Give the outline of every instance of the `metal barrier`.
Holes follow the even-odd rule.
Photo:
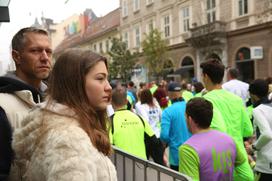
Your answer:
[[[191,181],[193,180],[189,177],[185,175],[168,168],[155,163],[151,161],[145,160],[142,159],[131,155],[115,147],[113,147],[114,151],[114,153],[111,157],[111,159],[115,166],[116,166],[118,181]]]

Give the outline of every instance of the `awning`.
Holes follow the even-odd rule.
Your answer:
[[[184,66],[176,70],[175,70],[173,74],[179,74],[179,75],[187,73],[189,70],[193,70],[194,69],[193,65],[189,65],[191,66]]]

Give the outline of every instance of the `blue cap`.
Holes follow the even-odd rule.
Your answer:
[[[168,87],[168,91],[173,91],[171,92],[177,91],[181,91],[182,90],[181,85],[177,82],[172,82],[170,83],[169,83]]]

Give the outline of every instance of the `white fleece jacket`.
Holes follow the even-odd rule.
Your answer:
[[[272,109],[272,103],[269,104],[271,105],[267,105],[261,104],[255,108],[254,108],[253,112],[254,122],[255,127],[257,126],[259,129],[261,134],[254,144],[258,150],[257,152],[257,156],[255,170],[260,172],[263,173],[272,174],[272,119],[271,115]]]
[[[28,115],[28,111],[32,108],[37,105],[34,101],[33,98],[31,91],[27,90],[22,90],[20,91],[16,91],[12,94],[8,93],[0,93],[0,107],[2,107],[5,111],[7,117],[13,129],[19,128],[21,125],[21,121]]]
[[[23,120],[21,129],[16,130],[13,142],[13,147],[16,154],[16,162],[20,167],[21,173],[23,180],[40,181],[113,181],[117,180],[116,171],[114,166],[108,157],[97,150],[92,144],[88,136],[73,117],[75,117],[72,110],[63,105],[54,103],[49,109],[44,106],[46,104],[41,104],[40,108],[33,110],[27,118]],[[44,124],[48,124],[48,128],[45,132],[40,129]]]

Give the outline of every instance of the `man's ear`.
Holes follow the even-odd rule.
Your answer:
[[[188,125],[189,123],[191,126],[193,121],[191,116],[189,116],[187,117],[188,121]]]
[[[250,93],[250,97],[252,102],[255,102],[259,100],[258,96],[254,94]]]
[[[211,82],[211,80],[209,76],[207,75],[209,74],[203,74],[203,75],[205,79],[205,81]]]
[[[15,62],[16,65],[20,65],[21,63],[21,56],[19,52],[15,50],[12,50],[12,57]]]

